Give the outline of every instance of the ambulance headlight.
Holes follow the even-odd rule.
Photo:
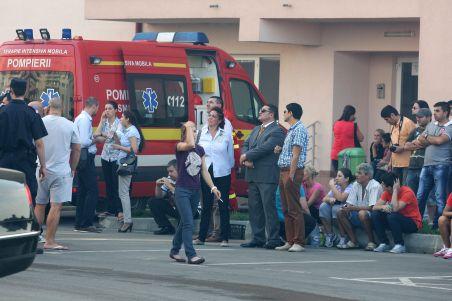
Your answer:
[[[62,39],[70,39],[72,38],[71,33],[71,29],[67,28],[63,28],[62,31]]]
[[[97,65],[101,63],[102,62],[102,58],[93,56],[91,56],[90,59],[90,64]]]
[[[50,40],[50,34],[46,28],[43,28],[39,30],[41,35],[41,38],[44,40]]]
[[[226,61],[226,67],[230,69],[233,69],[236,65],[237,64],[233,61]]]
[[[16,33],[19,40],[25,41],[26,37],[25,39],[25,34],[23,30],[21,29],[16,29]]]
[[[33,29],[25,29],[23,30],[24,32],[26,41],[27,40],[33,40]]]

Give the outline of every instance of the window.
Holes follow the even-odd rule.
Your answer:
[[[261,100],[258,95],[247,82],[240,80],[234,79],[230,81],[230,85],[234,108],[237,118],[242,120],[256,125],[259,124],[258,117],[258,113],[263,104]]]
[[[69,72],[45,71],[12,71],[8,72],[0,72],[0,87],[8,87],[12,78],[15,77],[27,80],[27,91],[25,97],[28,101],[42,101],[43,106],[47,106],[50,99],[58,96],[62,100],[63,108],[63,116],[70,120],[74,120],[74,108],[73,104],[74,84],[73,74]]]
[[[234,57],[239,64],[244,68],[250,78],[265,98],[266,103],[275,105],[277,108],[279,103],[279,88],[280,66],[280,61],[279,56],[239,55],[234,55]]]
[[[151,127],[179,127],[181,122],[188,121],[188,99],[186,89],[186,83],[185,78],[176,76],[153,76],[133,75],[128,77],[128,83],[131,91],[130,96],[131,96],[130,103],[132,111],[136,113],[141,125]]]

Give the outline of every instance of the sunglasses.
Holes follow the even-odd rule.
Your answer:
[[[209,114],[208,116],[209,118],[213,118],[218,119],[218,116],[216,115]]]
[[[270,112],[270,110],[264,109],[260,109],[259,112],[262,113]]]

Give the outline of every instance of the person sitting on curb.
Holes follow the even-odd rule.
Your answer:
[[[155,235],[165,235],[174,234],[175,230],[167,216],[171,216],[179,221],[180,218],[175,205],[174,200],[175,184],[178,176],[177,167],[177,161],[174,159],[168,162],[167,167],[168,176],[161,178],[156,181],[155,192],[155,198],[152,198],[149,205],[155,221],[160,229],[154,232]]]
[[[361,163],[357,168],[356,177],[356,181],[353,185],[346,202],[338,213],[338,222],[341,235],[343,238],[347,235],[350,241],[346,242],[344,238],[337,246],[340,249],[345,249],[358,248],[358,242],[353,227],[360,227],[364,229],[368,237],[369,242],[365,248],[368,251],[372,251],[376,246],[372,229],[372,224],[370,214],[374,205],[380,198],[382,191],[382,189],[379,183],[373,179],[373,168],[371,164],[365,163]]]
[[[422,219],[420,214],[416,197],[413,191],[407,186],[400,186],[400,182],[396,174],[392,173],[385,173],[381,178],[384,191],[380,200],[375,204],[371,215],[374,228],[380,243],[378,247],[373,250],[376,252],[384,252],[390,249],[388,238],[386,234],[386,228],[391,231],[394,241],[394,246],[389,252],[398,254],[406,252],[403,237],[403,233],[414,233],[422,228]]]
[[[351,171],[347,168],[342,168],[338,171],[335,179],[331,179],[329,183],[330,189],[329,193],[324,197],[323,202],[320,206],[319,214],[323,227],[325,235],[325,247],[330,248],[339,241],[339,239],[332,229],[333,220],[337,225],[337,213],[345,203],[353,186],[352,183],[355,179]],[[342,238],[342,245],[344,242],[345,238]]]
[[[442,257],[445,259],[452,259],[452,244],[451,246],[452,238],[451,236],[452,232],[452,221],[451,223],[452,215],[452,193],[450,193],[448,197],[446,205],[441,217],[440,217],[438,221],[440,234],[444,244],[441,250],[433,254],[436,257]]]

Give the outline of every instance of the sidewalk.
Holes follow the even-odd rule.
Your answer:
[[[410,234],[404,236],[405,244],[408,252],[413,253],[420,253],[431,254],[438,250],[442,247],[442,242],[439,235],[419,234]],[[153,218],[133,218],[133,229],[136,231],[141,231],[152,232],[159,229]],[[248,221],[242,221],[230,220],[231,227],[238,229],[242,227],[245,227],[244,239],[248,242],[251,238],[251,228]],[[104,218],[100,218],[100,224],[107,229],[118,229],[118,224],[115,217],[106,217]],[[367,237],[363,231],[357,228],[357,234],[358,240],[361,245],[367,245]],[[195,222],[195,232],[199,231],[199,218]],[[392,240],[392,237],[388,233],[388,237]],[[176,223],[172,219],[173,224]]]

